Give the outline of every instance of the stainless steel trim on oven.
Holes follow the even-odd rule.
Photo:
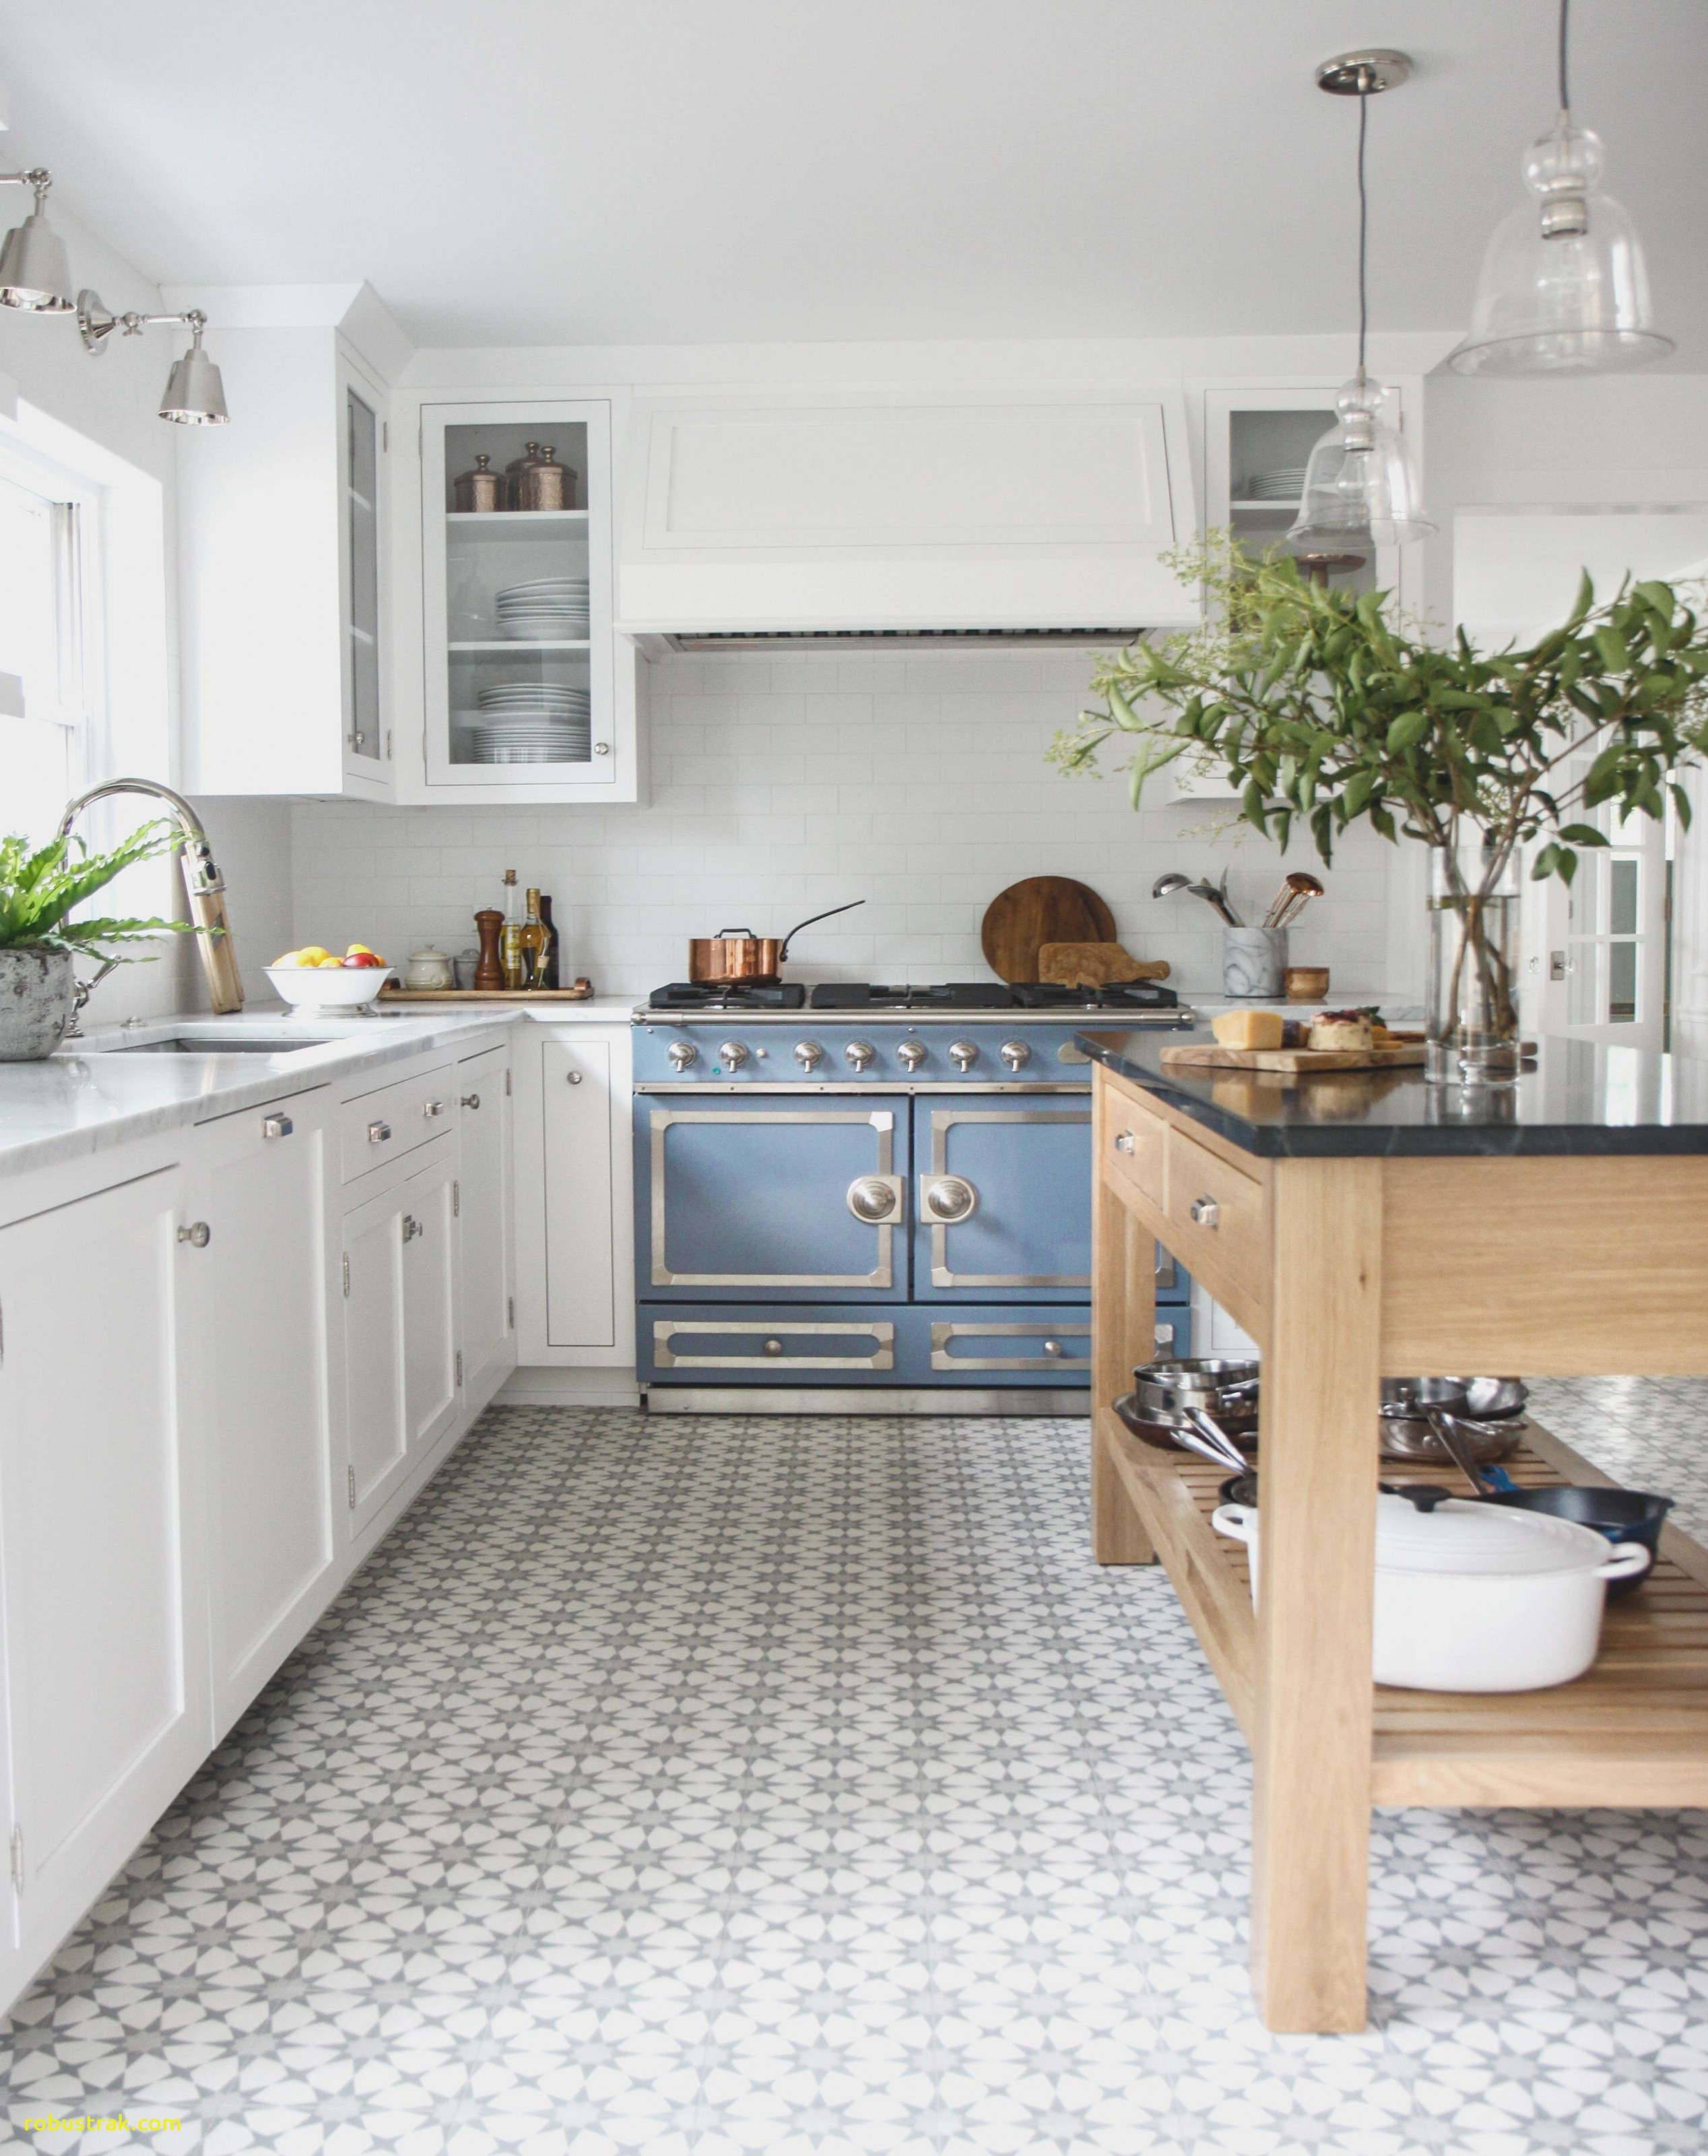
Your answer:
[[[894,1221],[876,1224],[878,1263],[869,1273],[841,1275],[674,1272],[666,1265],[665,1132],[673,1122],[734,1126],[869,1123],[878,1134],[878,1174],[893,1176],[895,1116],[892,1111],[813,1112],[790,1111],[731,1115],[724,1111],[654,1109],[650,1111],[650,1279],[654,1286],[813,1287],[863,1286],[888,1289],[894,1285]]]
[[[756,1368],[890,1370],[895,1367],[893,1321],[859,1322],[757,1322],[674,1319],[653,1321],[654,1359],[658,1368]],[[750,1356],[677,1354],[667,1343],[676,1334],[759,1336],[767,1340],[790,1335],[863,1337],[875,1342],[869,1356],[803,1356],[785,1358],[782,1365],[775,1353]]]
[[[1049,1341],[1066,1337],[1089,1338],[1092,1328],[1088,1325],[1062,1325],[1046,1323],[982,1323],[932,1322],[931,1367],[941,1370],[969,1370],[1059,1371],[1080,1366],[1066,1365],[1058,1358],[1046,1355],[982,1358],[953,1357],[947,1352],[949,1341],[962,1336],[984,1338],[997,1337],[1022,1337]]]
[[[936,1221],[931,1229],[931,1282],[935,1287],[1090,1287],[1090,1275],[1006,1275],[955,1271],[949,1266],[947,1241],[950,1224]],[[1040,1123],[1090,1125],[1090,1115],[1050,1110],[959,1111],[937,1108],[931,1113],[931,1170],[934,1175],[947,1174],[947,1132],[957,1123]]]
[[[634,1093],[649,1096],[787,1095],[810,1096],[941,1095],[951,1085],[956,1095],[1064,1095],[1089,1097],[1090,1086],[1072,1081],[990,1081],[951,1080],[942,1075],[931,1081],[916,1081],[878,1075],[862,1081],[827,1081],[822,1082],[778,1081],[762,1075],[745,1081],[638,1080],[633,1087]]]
[[[835,1385],[786,1387],[653,1383],[645,1392],[645,1406],[650,1414],[800,1415],[839,1413],[861,1416],[1018,1415],[1028,1417],[1085,1416],[1089,1399],[1086,1389],[949,1386],[916,1387]]]

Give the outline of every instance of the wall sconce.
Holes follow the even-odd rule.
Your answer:
[[[228,418],[219,369],[202,347],[207,318],[200,310],[147,316],[133,311],[115,316],[92,290],[85,289],[77,295],[76,311],[80,332],[85,352],[99,357],[115,329],[128,336],[139,335],[149,326],[187,326],[192,331],[192,347],[172,365],[158,413],[161,418],[181,424],[227,424]]]
[[[69,313],[74,306],[69,256],[64,242],[46,221],[44,200],[52,182],[50,172],[40,167],[21,172],[0,173],[0,185],[26,185],[34,190],[34,208],[29,215],[8,234],[0,250],[0,305],[23,311],[53,313]]]

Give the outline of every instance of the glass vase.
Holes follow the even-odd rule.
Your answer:
[[[1432,1081],[1489,1084],[1515,1081],[1520,1070],[1521,1039],[1518,1004],[1521,898],[1517,863],[1511,855],[1498,864],[1485,851],[1480,830],[1455,844],[1431,848],[1428,969],[1425,1075]]]

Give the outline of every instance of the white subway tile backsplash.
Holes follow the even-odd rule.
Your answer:
[[[1347,988],[1407,985],[1386,982],[1391,849],[1366,833],[1342,841],[1331,870],[1298,843],[1284,860],[1221,802],[1131,809],[1126,777],[1069,781],[1044,761],[1049,739],[1089,701],[1087,653],[668,659],[652,669],[652,798],[646,807],[384,808],[316,801],[293,810],[294,931],[298,939],[375,941],[396,961],[427,941],[456,952],[472,943],[476,906],[501,904],[504,868],[552,892],[568,968],[611,992],[640,991],[684,972],[688,937],[736,924],[779,935],[806,914],[860,896],[862,911],[808,932],[790,957],[795,978],[986,978],[978,933],[984,906],[1007,883],[1045,871],[1077,876],[1102,892],[1130,948],[1169,962],[1188,989],[1219,986],[1220,937],[1213,916],[1196,899],[1151,900],[1151,886],[1165,870],[1221,875],[1244,917],[1258,919],[1290,866],[1313,868],[1329,888],[1294,934],[1295,959],[1328,963]]]

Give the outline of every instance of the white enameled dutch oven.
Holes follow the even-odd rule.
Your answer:
[[[1458,1692],[1516,1691],[1564,1684],[1581,1675],[1596,1658],[1607,1583],[1644,1571],[1651,1561],[1648,1550],[1631,1544],[1614,1548],[1596,1531],[1547,1515],[1520,1512],[1418,1491],[1419,1503],[1397,1494],[1377,1496],[1372,1672],[1378,1684]],[[1239,1505],[1223,1505],[1213,1515],[1213,1526],[1249,1548],[1254,1599],[1258,1589],[1258,1511]]]

